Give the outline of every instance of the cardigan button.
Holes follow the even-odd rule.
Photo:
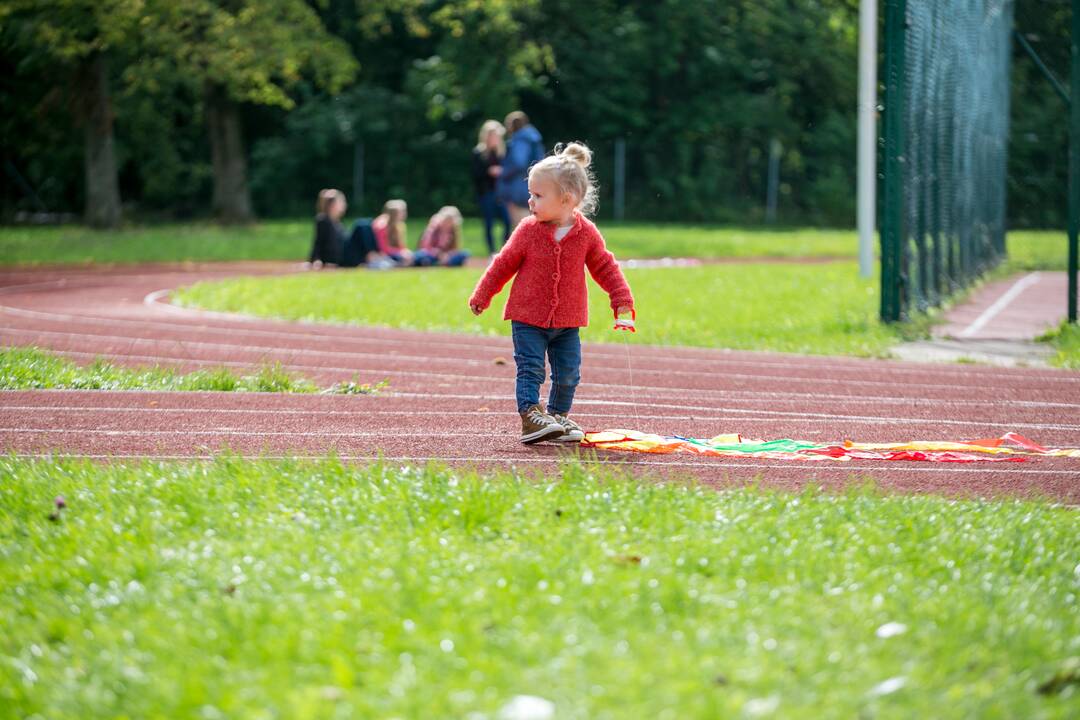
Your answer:
[[[552,274],[552,278],[553,280],[557,280],[560,278],[560,274],[557,272],[556,272]]]
[[[560,246],[556,245],[554,248],[554,252],[557,256],[561,251],[561,250]]]
[[[558,304],[558,300],[556,299],[552,299],[551,302],[552,307],[554,307]]]

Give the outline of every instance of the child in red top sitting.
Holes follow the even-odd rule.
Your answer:
[[[585,268],[608,294],[616,317],[632,315],[634,300],[629,287],[615,259],[594,224],[584,216],[595,209],[596,191],[590,172],[591,152],[583,144],[571,143],[533,165],[528,176],[530,217],[523,219],[481,278],[468,302],[473,313],[478,315],[489,306],[493,297],[516,274],[504,312],[504,319],[511,320],[517,373],[516,390],[518,410],[522,420],[522,442],[528,444],[545,440],[580,442],[585,434],[568,416],[579,379],[581,358],[579,328],[588,324],[588,303]],[[546,411],[539,403],[539,389],[545,377],[545,354],[550,361],[552,383]],[[620,320],[622,325],[632,327],[632,319]]]
[[[470,255],[468,251],[462,248],[461,238],[463,219],[457,206],[445,206],[432,216],[421,238],[418,250],[414,256],[414,265],[421,267],[436,265],[451,267],[461,267]]]
[[[407,206],[405,201],[400,199],[391,199],[384,204],[383,212],[374,218],[371,223],[372,230],[375,236],[379,252],[386,256],[398,265],[411,265],[413,258],[412,253],[408,248],[406,242],[406,232]]]

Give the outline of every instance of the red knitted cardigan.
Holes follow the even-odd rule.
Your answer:
[[[633,308],[634,301],[629,287],[612,253],[608,251],[601,235],[593,223],[576,211],[574,226],[560,242],[555,240],[555,224],[538,222],[534,216],[526,217],[517,227],[506,244],[491,263],[473,291],[469,304],[482,310],[488,308],[493,298],[516,274],[503,315],[504,320],[514,320],[545,328],[579,327],[588,326],[588,301],[585,276],[585,267],[610,298],[613,311],[622,306]]]

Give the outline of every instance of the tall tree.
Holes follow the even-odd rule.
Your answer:
[[[110,82],[109,61],[112,56],[122,53],[133,37],[141,5],[140,0],[0,0],[0,16],[5,44],[19,49],[21,57],[17,70],[37,77],[53,91],[43,94],[47,101],[62,93],[74,118],[83,127],[85,182],[85,218],[90,225],[101,228],[117,226],[121,219],[121,204],[114,147],[113,107],[109,89]]]
[[[358,66],[344,42],[327,32],[315,11],[303,0],[146,0],[146,19],[143,25],[143,42],[171,61],[180,73],[202,90],[214,175],[213,210],[223,222],[247,222],[253,218],[248,183],[247,161],[240,107],[244,103],[292,108],[294,103],[288,91],[308,72],[317,84],[334,93],[353,78]],[[151,73],[161,71],[152,64],[145,69]],[[143,76],[135,81],[150,82],[150,78]]]

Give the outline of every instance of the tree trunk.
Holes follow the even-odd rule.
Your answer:
[[[121,218],[121,207],[114,150],[113,117],[111,102],[108,92],[108,68],[104,57],[100,54],[89,58],[81,74],[84,80],[82,91],[84,116],[86,201],[85,210],[85,221],[94,228],[112,228],[119,225]]]
[[[246,161],[238,105],[226,95],[224,88],[212,84],[207,86],[206,93],[207,120],[210,137],[214,183],[212,207],[214,214],[222,221],[228,223],[245,223],[253,220],[247,176]]]

